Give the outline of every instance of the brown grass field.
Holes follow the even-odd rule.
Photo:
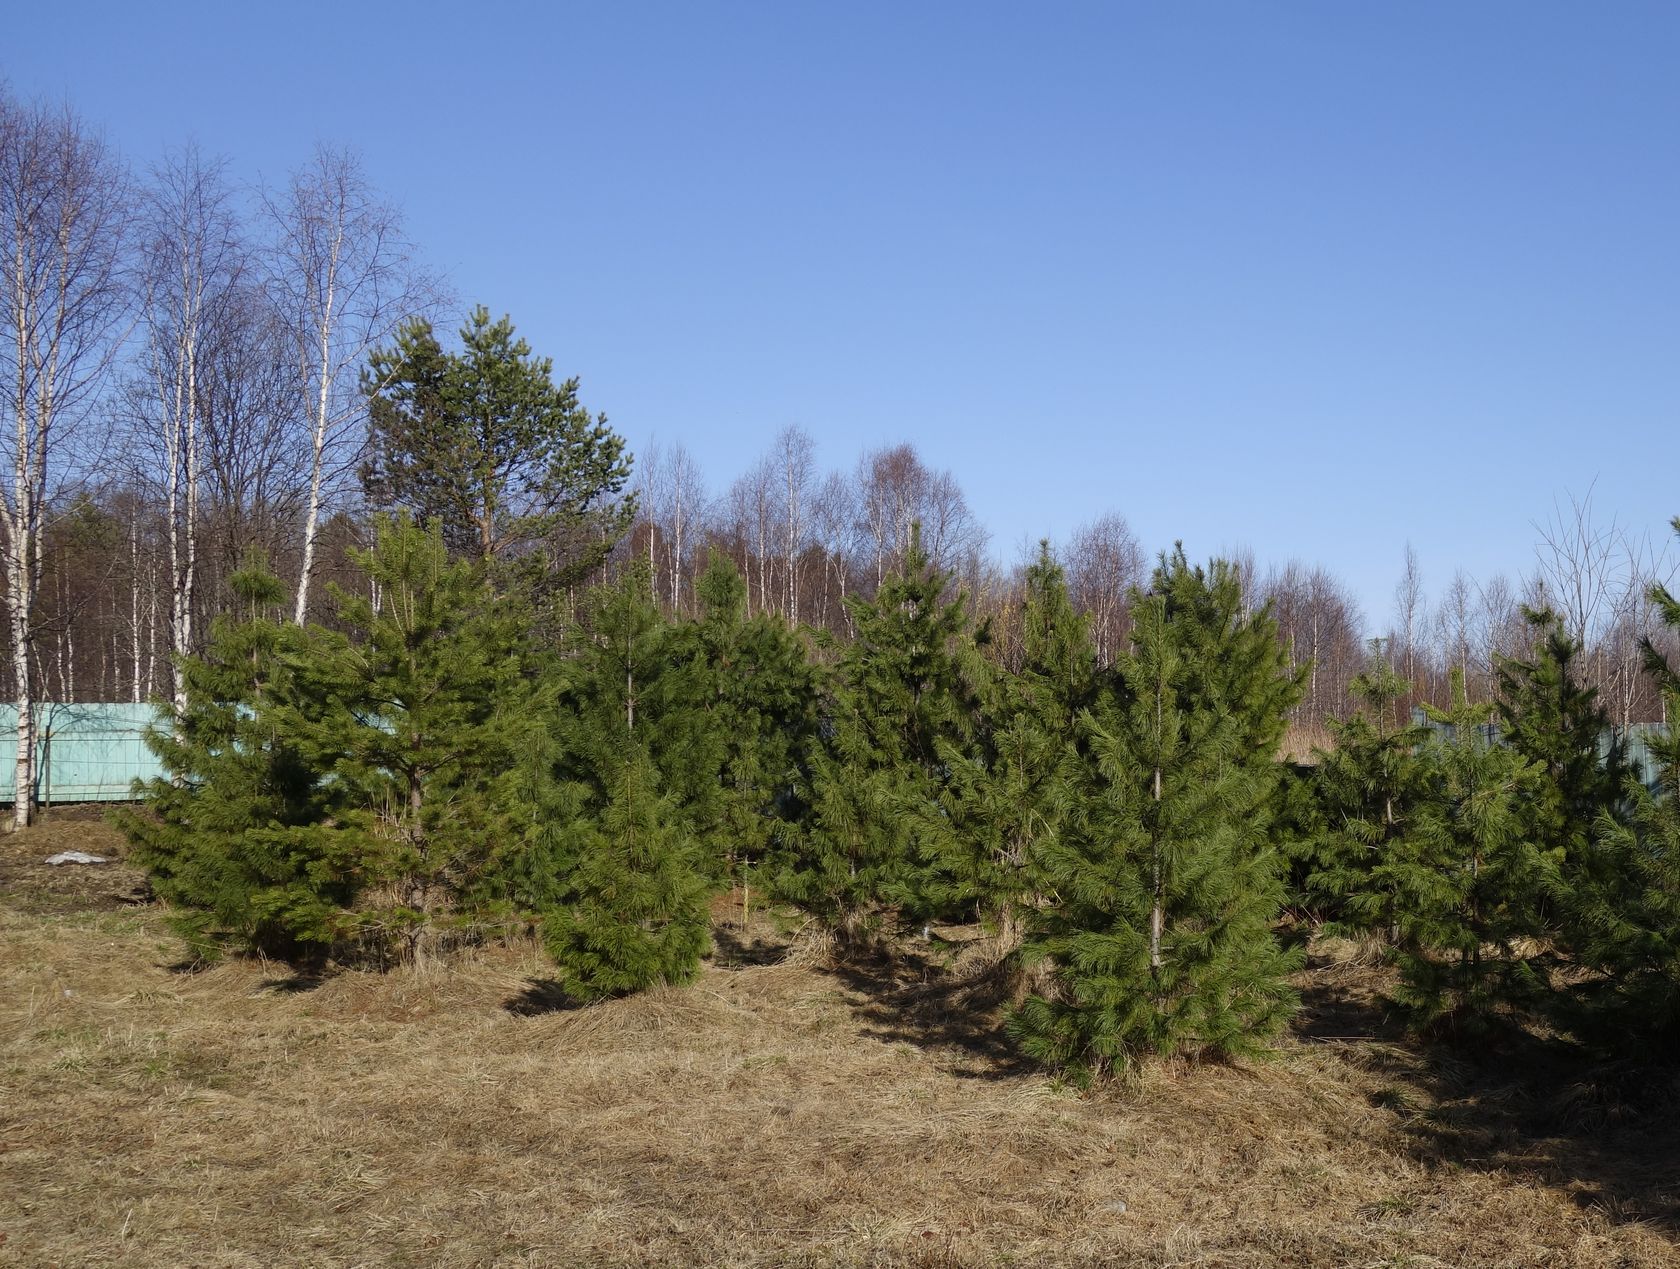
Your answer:
[[[782,959],[786,939],[767,924],[747,942],[720,906],[719,951],[696,984],[577,1011],[553,1008],[556,992],[536,951],[483,953],[445,969],[300,981],[279,965],[239,962],[190,973],[136,873],[122,867],[45,869],[38,861],[67,845],[119,855],[122,843],[97,819],[65,814],[0,843],[0,1265],[641,1265],[1635,1266],[1680,1264],[1680,1098],[1670,1077],[1584,1068],[1541,1044],[1470,1056],[1414,1046],[1382,1019],[1380,970],[1321,955],[1301,982],[1307,1008],[1272,1062],[1154,1068],[1135,1081],[1082,1096],[1013,1061],[993,1016],[959,1011],[931,952],[882,966],[821,970]]]

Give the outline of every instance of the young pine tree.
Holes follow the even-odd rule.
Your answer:
[[[1028,953],[1050,964],[1057,991],[1028,1000],[1011,1018],[1011,1029],[1031,1056],[1084,1077],[1131,1066],[1149,1053],[1252,1051],[1286,1021],[1295,1000],[1286,980],[1299,958],[1281,949],[1271,929],[1283,898],[1280,861],[1268,840],[1268,821],[1281,768],[1275,757],[1287,710],[1300,693],[1300,675],[1290,675],[1269,612],[1245,619],[1238,578],[1226,565],[1191,569],[1180,550],[1157,568],[1150,594],[1134,593],[1132,647],[1117,661],[1107,698],[1084,717],[1090,754],[1081,823],[1045,852],[1046,870],[1059,902],[1042,913]]]
[[[1086,621],[1073,611],[1063,572],[1044,542],[1025,579],[1022,664],[1016,675],[994,666],[980,676],[975,735],[965,745],[943,738],[937,746],[948,772],[936,798],[920,807],[921,829],[931,857],[929,895],[937,905],[976,912],[996,938],[996,959],[1001,962],[1019,947],[1028,915],[1040,908],[1045,887],[1043,855],[1071,816],[1078,783],[1078,718],[1095,697],[1096,667]]]
[[[604,805],[572,822],[570,851],[575,861],[568,899],[544,913],[544,937],[548,951],[563,971],[568,992],[585,1002],[641,990],[662,983],[676,984],[691,981],[709,947],[708,887],[696,866],[686,829],[671,799],[660,795],[655,766],[626,729],[617,755],[604,759],[597,776],[603,787]]]
[[[1504,743],[1539,770],[1519,809],[1525,835],[1563,868],[1566,883],[1602,873],[1594,843],[1600,817],[1618,810],[1627,773],[1623,745],[1611,732],[1608,716],[1597,698],[1597,690],[1582,681],[1581,645],[1569,636],[1558,616],[1548,610],[1525,609],[1524,615],[1534,633],[1534,645],[1528,658],[1500,658],[1497,665],[1498,719]]]
[[[639,562],[614,584],[595,592],[586,631],[564,669],[555,719],[554,792],[547,800],[549,822],[538,838],[551,888],[535,897],[542,914],[545,941],[575,998],[586,1001],[692,978],[708,946],[710,873],[698,844],[698,827],[715,818],[723,743],[696,701],[700,694],[694,669],[672,655],[671,633],[653,602],[647,569]]]
[[[1393,899],[1402,983],[1395,996],[1417,1027],[1479,1035],[1500,1011],[1537,1003],[1548,988],[1529,941],[1542,931],[1539,906],[1555,875],[1555,868],[1528,837],[1522,807],[1532,795],[1538,769],[1494,737],[1493,706],[1468,702],[1461,671],[1453,671],[1453,708],[1429,711],[1437,721],[1451,726],[1449,738],[1432,740],[1424,751],[1430,786],[1411,831],[1394,843],[1372,872],[1373,886]]]
[[[574,632],[575,642],[559,671],[559,699],[552,718],[558,757],[556,778],[584,786],[590,806],[603,813],[617,777],[602,775],[617,769],[631,740],[653,765],[659,788],[691,839],[702,843],[706,828],[717,821],[725,797],[718,781],[725,754],[725,736],[705,710],[704,671],[685,655],[675,628],[665,621],[653,599],[650,573],[644,560],[635,560],[613,584],[598,588],[589,599],[586,628]],[[722,879],[722,861],[703,863],[709,878]]]
[[[1328,918],[1333,929],[1350,934],[1370,932],[1392,939],[1397,931],[1396,894],[1375,881],[1380,867],[1413,829],[1416,808],[1427,792],[1426,768],[1417,755],[1429,735],[1426,726],[1401,722],[1398,706],[1411,689],[1385,657],[1379,657],[1349,685],[1362,707],[1349,721],[1331,724],[1336,742],[1330,751],[1320,753],[1312,777],[1317,831],[1299,847],[1303,896],[1309,909]]]
[[[337,917],[358,895],[363,880],[355,859],[313,828],[341,810],[344,794],[278,722],[280,710],[293,695],[303,632],[282,618],[285,590],[256,556],[230,578],[238,609],[216,619],[206,651],[183,662],[187,707],[169,728],[155,727],[146,738],[169,774],[136,789],[144,798],[145,812],[122,811],[117,818],[158,894],[174,909],[173,922],[197,957],[207,958],[227,948],[306,963],[322,961],[337,939]]]
[[[938,899],[929,893],[922,809],[937,798],[947,776],[941,745],[966,745],[972,733],[974,671],[966,654],[970,628],[965,595],[944,600],[951,576],[932,567],[915,528],[901,568],[885,579],[872,600],[848,599],[856,636],[843,652],[826,742],[812,755],[808,819],[795,852],[777,879],[780,894],[846,937],[865,931],[888,906],[910,915],[924,915]]]
[[[667,659],[683,669],[679,681],[687,686],[688,697],[682,704],[694,712],[717,742],[718,765],[708,783],[720,796],[707,802],[711,818],[695,826],[707,858],[721,863],[731,879],[741,887],[744,925],[749,919],[754,880],[778,853],[801,819],[805,808],[798,790],[808,781],[810,752],[818,733],[821,680],[798,633],[774,615],[746,616],[746,588],[732,562],[716,552],[695,585],[702,615],[671,630]]]
[[[477,905],[492,889],[499,860],[534,830],[529,804],[515,793],[521,761],[540,725],[541,708],[532,688],[519,618],[482,583],[482,566],[450,561],[438,529],[422,530],[404,516],[376,518],[374,547],[351,554],[371,594],[337,592],[339,633],[313,630],[308,668],[299,675],[302,690],[281,714],[280,725],[318,766],[329,771],[348,805],[329,828],[315,830],[339,838],[338,853],[353,858],[370,885],[352,920],[360,938],[382,954],[394,945],[410,960],[421,956],[443,936],[473,924]]]
[[[1650,742],[1660,770],[1655,790],[1648,789],[1630,772],[1623,787],[1631,808],[1624,817],[1600,816],[1597,843],[1604,865],[1578,884],[1571,924],[1578,959],[1596,974],[1576,989],[1576,1029],[1605,1048],[1642,1058],[1671,1061],[1680,1042],[1680,667],[1668,663],[1648,637],[1644,648],[1646,667],[1663,695],[1669,731]],[[1652,588],[1651,597],[1668,627],[1680,631],[1680,599],[1660,584]]]

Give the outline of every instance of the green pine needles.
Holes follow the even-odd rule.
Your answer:
[[[146,812],[123,811],[117,816],[155,890],[173,908],[173,921],[196,958],[210,959],[231,948],[313,965],[324,960],[339,939],[337,921],[364,885],[355,860],[341,853],[332,837],[315,831],[346,806],[345,790],[324,780],[306,741],[285,724],[284,706],[296,698],[297,669],[307,661],[305,633],[281,618],[286,592],[260,557],[251,557],[231,580],[239,613],[217,618],[206,653],[185,662],[186,711],[148,733],[147,742],[173,777],[156,779],[135,790],[145,798]]]
[[[598,774],[605,800],[598,813],[573,822],[571,848],[575,858],[570,899],[546,911],[543,924],[546,947],[564,973],[567,992],[584,1002],[693,979],[709,946],[709,887],[700,872],[675,799],[660,794],[654,765],[637,744],[627,741],[620,753],[604,762]]]
[[[1623,814],[1600,814],[1594,846],[1601,857],[1574,892],[1570,929],[1579,959],[1593,974],[1575,987],[1575,1022],[1578,1029],[1601,1048],[1671,1062],[1680,1040],[1680,725],[1680,668],[1666,659],[1649,636],[1643,641],[1646,666],[1662,693],[1670,730],[1650,743],[1659,771],[1655,789],[1647,788],[1631,773],[1625,778]],[[1663,585],[1654,585],[1649,593],[1665,626],[1680,633],[1680,598]],[[1680,534],[1680,517],[1672,525]]]
[[[973,736],[975,668],[969,654],[970,626],[966,595],[944,598],[952,588],[950,575],[932,567],[921,545],[919,530],[914,530],[901,566],[885,579],[873,599],[847,601],[857,634],[842,653],[825,741],[812,755],[806,797],[811,808],[803,835],[777,882],[778,894],[813,914],[845,939],[875,931],[890,912],[915,920],[934,915],[941,896],[928,882],[938,848],[928,841],[921,809],[938,797],[948,780],[947,746],[967,747]]]
[[[1580,648],[1549,611],[1530,611],[1531,650],[1497,662],[1497,700],[1474,703],[1455,674],[1452,706],[1415,723],[1399,716],[1410,689],[1377,647],[1352,687],[1361,708],[1300,771],[1280,761],[1285,721],[1303,691],[1268,607],[1253,612],[1232,566],[1193,567],[1178,548],[1130,598],[1128,644],[1105,670],[1047,544],[1019,579],[1020,640],[1007,662],[951,575],[931,565],[918,534],[875,593],[846,600],[855,637],[838,647],[773,615],[749,616],[736,566],[715,553],[695,586],[696,615],[662,614],[643,557],[622,561],[614,581],[555,605],[497,562],[501,547],[534,526],[503,499],[518,483],[444,493],[406,470],[428,411],[473,400],[467,368],[440,368],[415,329],[382,408],[384,480],[454,507],[455,528],[380,515],[327,624],[303,628],[283,620],[284,590],[255,558],[231,580],[239,610],[217,621],[206,651],[183,664],[186,705],[149,738],[171,774],[144,787],[148,808],[119,817],[195,956],[244,951],[298,962],[420,963],[482,940],[534,933],[553,959],[565,994],[580,1004],[695,978],[709,952],[715,899],[750,932],[753,903],[791,905],[846,944],[977,922],[991,937],[966,963],[1005,991],[964,994],[969,1005],[1015,999],[1005,1025],[1028,1055],[1081,1081],[1131,1069],[1153,1056],[1260,1052],[1291,1016],[1302,932],[1345,933],[1381,946],[1397,970],[1392,998],[1419,1031],[1471,1039],[1539,1019],[1607,1050],[1662,1056],[1680,1039],[1680,739],[1657,739],[1658,788],[1638,783],[1583,671]],[[504,329],[480,320],[465,339],[496,388],[559,409]],[[1680,673],[1646,640],[1647,670],[1680,715]],[[1665,621],[1680,630],[1680,601],[1659,586],[1650,595]]]
[[[1538,1002],[1547,983],[1530,950],[1541,931],[1538,908],[1552,870],[1527,829],[1521,807],[1534,797],[1540,770],[1495,737],[1493,705],[1468,702],[1461,672],[1453,672],[1453,708],[1429,713],[1450,731],[1429,741],[1425,751],[1430,787],[1412,831],[1394,841],[1371,875],[1376,886],[1392,895],[1402,984],[1395,997],[1418,1027],[1479,1035],[1507,1008]]]
[[[1056,900],[1038,914],[1028,956],[1048,964],[1056,990],[1025,1001],[1010,1023],[1026,1052],[1081,1079],[1129,1067],[1149,1054],[1254,1052],[1286,1022],[1296,999],[1286,980],[1300,959],[1280,946],[1271,929],[1283,899],[1281,861],[1268,841],[1268,819],[1280,769],[1275,757],[1286,711],[1300,691],[1267,612],[1246,618],[1236,573],[1218,561],[1208,570],[1190,567],[1181,549],[1157,568],[1150,593],[1133,593],[1132,648],[1120,657],[1097,705],[1081,716],[1088,747],[1076,826],[1044,849],[1044,865]]]

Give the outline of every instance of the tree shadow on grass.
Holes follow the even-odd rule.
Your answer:
[[[715,925],[711,932],[713,946],[712,963],[721,968],[735,968],[772,965],[784,960],[789,950],[789,941],[786,937],[768,936],[757,930],[743,930],[737,925]]]
[[[1406,1128],[1423,1162],[1527,1174],[1567,1193],[1575,1203],[1617,1222],[1645,1221],[1671,1239],[1680,1238],[1680,1081],[1673,1070],[1661,1071],[1622,1062],[1597,1062],[1577,1045],[1518,1032],[1472,1046],[1440,1044],[1427,1047],[1413,1077],[1430,1096],[1421,1112],[1407,1116]]]
[[[262,985],[263,990],[285,995],[304,994],[318,990],[331,976],[328,972],[313,970],[297,970],[284,977],[265,980]]]
[[[560,981],[552,978],[533,977],[528,979],[523,989],[501,1003],[504,1010],[517,1016],[531,1017],[560,1012],[567,1012],[581,1007],[581,1003],[571,996]]]
[[[1324,972],[1303,991],[1303,1007],[1294,1029],[1303,1042],[1332,1046],[1344,1061],[1379,1077],[1383,1085],[1371,1095],[1372,1106],[1392,1113],[1413,1156],[1432,1170],[1467,1168],[1526,1176],[1568,1195],[1573,1202],[1616,1223],[1643,1222],[1669,1239],[1680,1240],[1680,1071],[1600,1060],[1570,1040],[1505,1023],[1475,1036],[1424,1039],[1409,1032],[1380,989],[1388,972],[1373,968],[1364,973]]]
[[[862,1025],[859,1033],[887,1044],[903,1044],[940,1053],[947,1072],[960,1078],[1001,1081],[1038,1073],[1038,1068],[1021,1054],[1003,1027],[1004,1013],[1013,996],[1013,983],[1003,969],[969,975],[951,972],[935,949],[864,944],[849,947],[838,953],[826,972],[846,986],[853,1015]]]

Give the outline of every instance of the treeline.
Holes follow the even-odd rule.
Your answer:
[[[328,624],[290,621],[284,586],[255,562],[229,579],[242,611],[219,617],[205,653],[184,661],[186,708],[154,741],[171,773],[123,823],[185,934],[202,956],[239,948],[309,964],[414,962],[487,940],[538,934],[578,1003],[693,977],[709,947],[710,898],[725,889],[795,908],[843,954],[863,941],[888,948],[936,923],[978,922],[991,934],[984,973],[1015,1001],[1009,1025],[1026,1053],[1083,1078],[1164,1053],[1245,1053],[1289,1019],[1303,941],[1326,928],[1375,942],[1400,965],[1398,1003],[1421,1029],[1471,1036],[1540,1019],[1598,1046],[1661,1056],[1680,1034],[1680,738],[1656,741],[1662,776],[1654,793],[1627,769],[1595,689],[1580,682],[1581,648],[1555,612],[1529,610],[1527,651],[1497,662],[1494,702],[1471,703],[1455,671],[1453,704],[1428,728],[1399,715],[1409,685],[1381,656],[1351,684],[1362,705],[1312,766],[1280,761],[1279,744],[1311,671],[1291,664],[1270,606],[1249,607],[1237,566],[1167,554],[1129,595],[1129,637],[1106,666],[1047,546],[1021,578],[1019,649],[1005,665],[966,588],[930,560],[916,525],[873,593],[844,600],[852,638],[836,641],[749,606],[749,584],[720,552],[695,581],[692,613],[663,614],[644,559],[563,612],[537,576],[450,551],[442,522],[420,529],[406,513],[380,517]],[[1671,706],[1680,705],[1680,671],[1649,644],[1646,669]],[[1650,598],[1670,630],[1680,630],[1680,601],[1658,586]]]
[[[500,320],[474,309],[454,350],[445,353],[452,304],[352,155],[323,147],[278,185],[241,188],[221,161],[186,147],[137,170],[69,110],[23,101],[0,87],[0,250],[12,264],[0,277],[0,440],[7,476],[0,484],[0,688],[29,729],[37,701],[163,700],[182,708],[181,657],[203,650],[214,618],[239,607],[231,582],[248,550],[260,549],[285,587],[293,621],[334,619],[322,585],[354,583],[346,552],[371,545],[370,513],[399,506],[461,527],[450,550],[548,571],[547,585],[575,611],[583,586],[645,559],[655,600],[668,617],[697,612],[697,580],[714,549],[735,561],[750,612],[851,639],[848,598],[871,597],[904,555],[913,522],[934,565],[952,572],[991,631],[991,655],[1009,667],[1022,655],[1026,562],[998,562],[955,477],[905,444],[865,452],[848,470],[824,470],[810,436],[788,428],[741,478],[716,490],[681,444],[646,447],[633,468],[622,440]],[[1248,611],[1269,602],[1291,665],[1309,667],[1302,699],[1291,709],[1292,747],[1301,753],[1358,704],[1351,685],[1368,664],[1367,632],[1386,629],[1385,650],[1413,687],[1407,702],[1447,706],[1455,667],[1473,700],[1492,699],[1498,658],[1524,648],[1523,605],[1554,607],[1585,650],[1582,669],[1618,725],[1664,719],[1662,699],[1642,670],[1641,640],[1669,638],[1649,605],[1650,584],[1672,575],[1669,558],[1646,538],[1594,522],[1589,501],[1553,516],[1530,576],[1449,579],[1431,599],[1409,553],[1391,621],[1360,611],[1345,583],[1307,560],[1266,567],[1239,551],[1231,556]],[[1129,589],[1146,580],[1148,553],[1119,513],[1110,510],[1055,545],[1075,609],[1088,617],[1099,667],[1111,666],[1130,639]],[[476,479],[458,461],[470,428],[428,441],[424,423],[449,393],[464,403],[477,391]],[[31,788],[34,745],[25,734],[16,787]]]

